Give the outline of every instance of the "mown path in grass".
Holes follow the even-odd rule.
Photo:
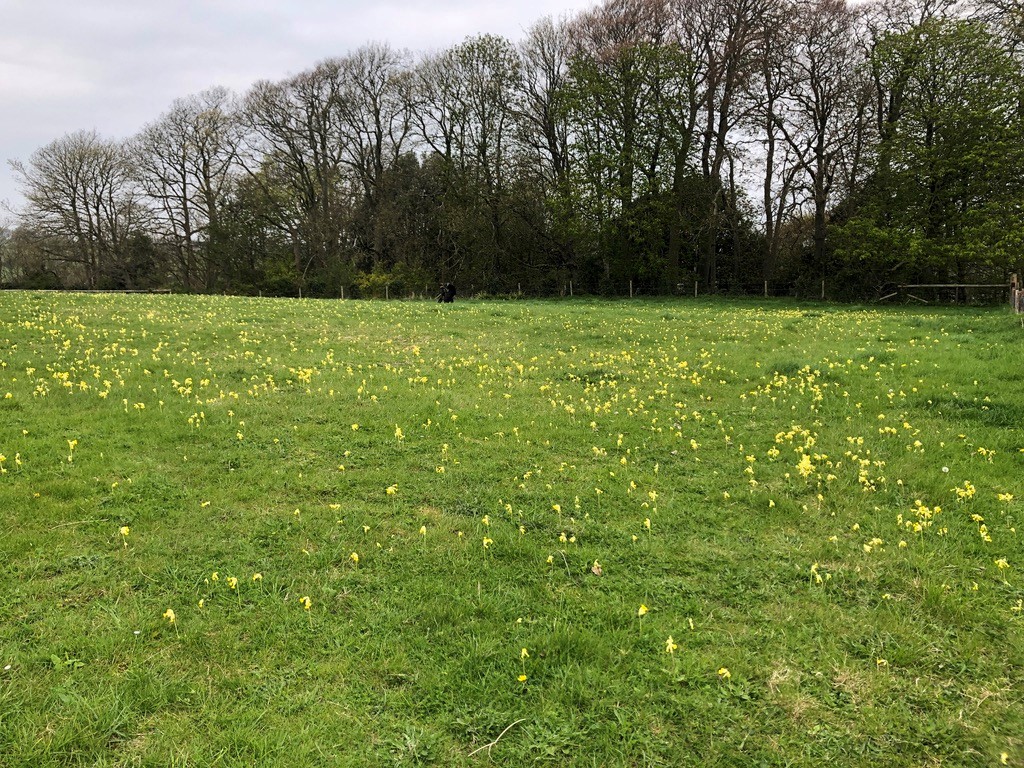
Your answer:
[[[725,301],[455,303],[297,301],[210,297],[71,295],[4,292],[0,302],[0,765],[580,765],[994,765],[1024,763],[1021,502],[1022,437],[1021,328],[1004,310],[863,308]]]

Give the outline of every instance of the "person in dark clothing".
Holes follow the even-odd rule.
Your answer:
[[[456,289],[453,283],[448,282],[441,285],[440,289],[440,293],[437,299],[438,303],[451,303],[455,301]]]

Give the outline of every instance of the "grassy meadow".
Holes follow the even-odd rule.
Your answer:
[[[1024,499],[1023,329],[1005,309],[864,308],[749,301],[358,302],[0,292],[0,766],[266,766],[491,765],[622,766],[1024,766],[1024,546],[1017,531]]]

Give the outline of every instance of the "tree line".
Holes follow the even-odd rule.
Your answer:
[[[542,18],[517,41],[481,34],[436,53],[417,55],[372,43],[282,80],[257,82],[242,96],[217,87],[175,101],[167,111],[125,141],[82,131],[59,138],[11,165],[27,202],[0,236],[0,283],[10,286],[145,289],[275,295],[366,296],[432,291],[440,282],[455,281],[461,293],[590,293],[757,292],[770,285],[808,294],[826,277],[835,298],[876,298],[900,283],[1001,283],[1021,265],[1024,239],[1024,13],[1016,0],[878,0],[851,6],[841,0],[607,0],[599,7],[560,19]]]

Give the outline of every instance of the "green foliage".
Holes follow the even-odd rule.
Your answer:
[[[566,19],[538,21],[520,43],[486,33],[420,57],[372,43],[275,82],[257,82],[238,103],[221,87],[183,99],[129,141],[110,141],[88,132],[72,133],[36,151],[27,163],[11,162],[28,201],[3,249],[0,281],[20,287],[168,288],[184,292],[338,297],[345,292],[377,296],[393,282],[403,296],[449,280],[483,295],[562,295],[569,287],[592,295],[673,294],[692,281],[707,293],[779,292],[817,295],[822,278],[844,299],[878,298],[900,283],[1006,283],[1010,272],[1024,272],[1024,125],[1020,9],[1010,0],[985,0],[986,12],[970,16],[961,2],[846,4],[843,0],[655,3],[644,0],[608,0]]]
[[[1024,186],[1024,116],[1020,111],[1024,80],[1019,62],[1002,45],[993,32],[978,22],[931,19],[903,33],[885,36],[874,51],[873,63],[881,86],[894,105],[879,147],[877,169],[860,200],[859,213],[834,231],[837,252],[847,263],[864,264],[891,283],[928,276],[941,282],[989,273],[1003,276],[1019,264],[1023,222],[1019,202]]]

